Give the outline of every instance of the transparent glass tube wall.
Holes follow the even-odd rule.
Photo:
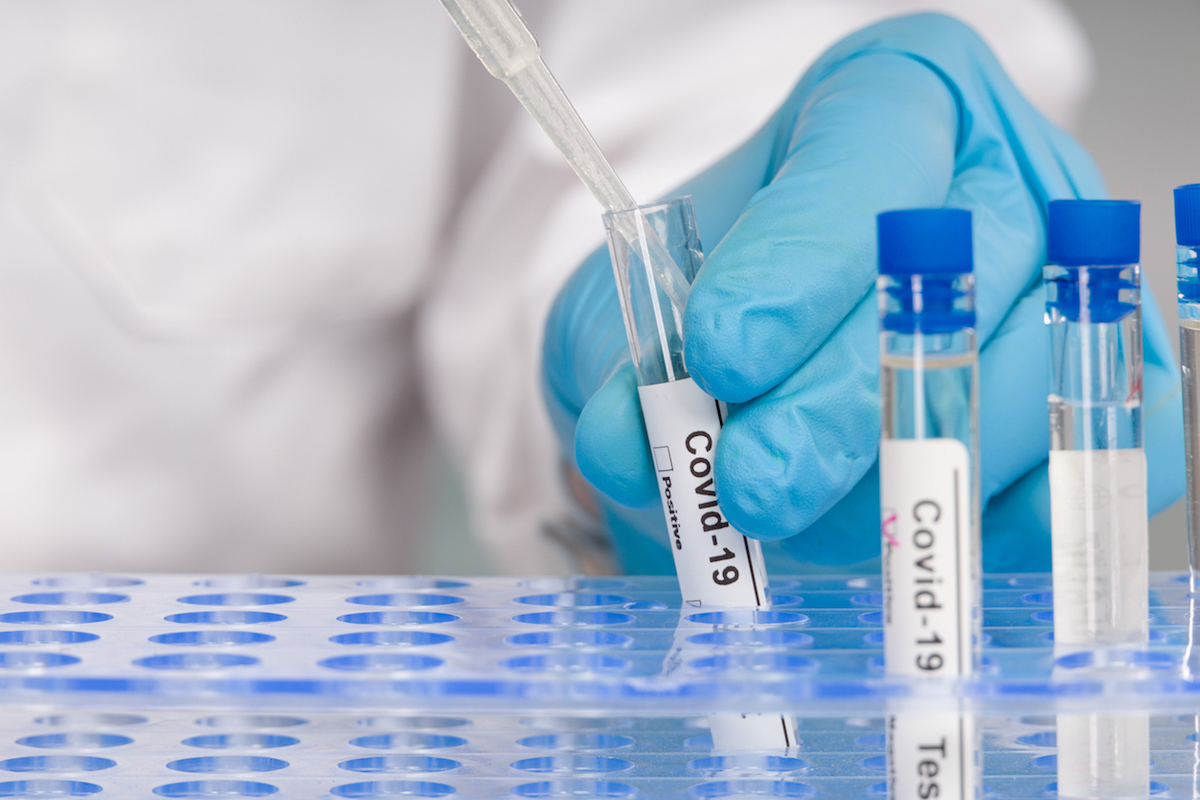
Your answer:
[[[1200,312],[1200,184],[1187,184],[1174,189],[1177,291],[1187,491],[1186,502],[1190,583],[1189,606],[1189,637],[1183,665],[1183,676],[1194,681],[1200,674],[1200,655],[1198,594],[1200,590]],[[1194,772],[1195,786],[1200,797],[1200,736],[1198,734]],[[1195,718],[1196,730],[1200,735],[1200,714]]]
[[[649,225],[690,284],[704,261],[690,196],[626,211],[605,213],[604,220],[627,332],[639,385],[651,385],[688,378],[683,356],[682,309],[677,307],[659,281],[642,243],[647,240],[642,227]],[[625,236],[631,229],[640,232],[634,241]]]
[[[883,275],[878,278],[881,319],[881,372],[882,438],[891,439],[956,438],[974,454],[977,450],[977,379],[976,336],[974,328],[974,276],[970,273],[951,275]],[[922,318],[930,295],[939,297],[948,310],[939,310],[936,324]]]
[[[604,214],[612,263],[639,388],[639,399],[685,610],[679,631],[687,631],[689,611],[709,607],[768,609],[771,603],[760,543],[737,532],[724,517],[717,494],[714,471],[716,444],[725,418],[725,407],[703,392],[688,375],[683,357],[682,310],[663,285],[661,271],[653,268],[657,257],[646,242],[657,238],[690,285],[702,263],[702,252],[690,198],[684,197],[655,205]],[[794,716],[775,713],[711,714],[708,721],[715,746],[720,749],[789,748],[797,743]],[[687,646],[685,634],[663,664],[666,672],[675,668]]]
[[[1186,500],[1190,589],[1189,598],[1189,637],[1181,672],[1186,679],[1195,680],[1200,676],[1200,651],[1198,637],[1200,622],[1197,605],[1197,594],[1200,588],[1200,452],[1200,356],[1200,250],[1196,245],[1200,231],[1200,203],[1200,185],[1191,184],[1176,188],[1174,193],[1176,220],[1176,266],[1181,376],[1184,420],[1187,494]],[[1194,717],[1193,796],[1200,797],[1200,714]]]
[[[1189,561],[1193,592],[1198,591],[1197,580],[1200,575],[1200,462],[1200,442],[1196,441],[1200,434],[1200,269],[1200,251],[1195,246],[1177,245],[1177,283],[1181,370],[1187,475],[1187,515],[1189,538]]]

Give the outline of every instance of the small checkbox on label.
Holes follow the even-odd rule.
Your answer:
[[[653,447],[653,453],[655,465],[658,472],[668,472],[673,470],[673,467],[668,446]]]

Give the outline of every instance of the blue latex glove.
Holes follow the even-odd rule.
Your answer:
[[[701,388],[732,405],[714,460],[716,484],[727,519],[747,534],[779,545],[766,548],[773,570],[860,564],[879,556],[877,454],[879,430],[877,320],[873,285],[877,267],[875,215],[883,210],[946,205],[973,211],[981,365],[981,448],[985,569],[996,572],[1050,569],[1047,457],[1047,337],[1040,269],[1044,263],[1046,206],[1049,199],[1106,197],[1103,181],[1083,148],[1032,109],[973,30],[946,16],[927,14],[889,20],[846,37],[813,65],[768,124],[736,151],[673,194],[692,194],[703,243],[717,244],[695,282],[684,319],[686,365]],[[612,502],[605,505],[622,567],[631,572],[670,572],[670,556],[607,252],[598,251],[582,265],[559,295],[546,325],[544,379],[548,405],[563,443],[585,477]],[[1148,291],[1143,288],[1145,430],[1152,514],[1183,493],[1183,466],[1178,377],[1164,324]]]

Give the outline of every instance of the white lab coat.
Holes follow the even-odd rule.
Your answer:
[[[0,535],[5,569],[398,572],[419,569],[435,527],[437,451],[444,448],[463,476],[473,529],[501,570],[529,573],[577,570],[588,527],[563,485],[563,463],[540,400],[540,337],[547,307],[572,269],[602,238],[598,209],[542,135],[473,59],[434,0],[180,0],[21,0],[0,6]],[[838,37],[886,15],[927,7],[950,9],[977,26],[1037,105],[1068,123],[1088,83],[1087,48],[1069,16],[1050,2],[945,2],[580,0],[529,7],[546,59],[636,197],[649,200],[715,160],[761,124],[809,62]]]

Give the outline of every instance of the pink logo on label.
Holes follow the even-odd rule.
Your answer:
[[[891,528],[895,523],[897,519],[897,514],[893,512],[883,520],[881,527],[882,536],[886,539],[889,547],[899,547],[899,541],[893,537]]]

